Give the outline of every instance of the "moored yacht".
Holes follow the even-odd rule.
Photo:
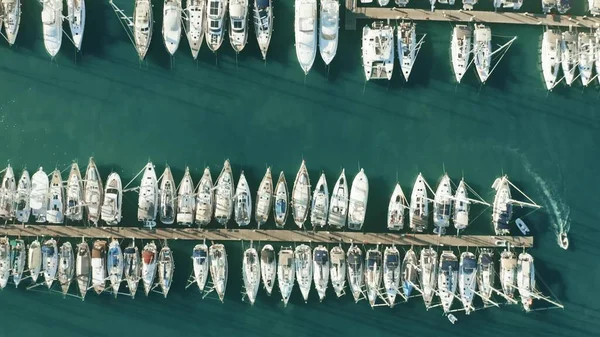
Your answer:
[[[313,228],[320,227],[325,227],[327,221],[327,217],[329,209],[329,193],[327,185],[326,178],[324,173],[322,173],[317,183],[313,196],[312,200],[311,213],[311,223]]]
[[[14,172],[11,166],[9,164],[4,172],[4,176],[2,180],[2,184],[0,186],[0,218],[6,221],[13,219],[15,217],[16,195],[17,189]]]
[[[196,209],[195,220],[199,227],[201,227],[210,223],[212,219],[214,204],[214,198],[212,177],[211,176],[209,167],[206,167],[202,176],[197,186],[196,191]]]
[[[208,246],[204,243],[195,245],[193,249],[191,259],[192,257],[193,271],[194,279],[198,287],[200,292],[203,292],[209,275],[209,265],[210,263],[208,257]]]
[[[243,171],[242,170],[238,183],[234,200],[235,222],[240,226],[248,226],[251,220],[252,206],[251,193],[246,179]]]
[[[165,46],[170,55],[174,55],[179,45],[181,37],[182,17],[181,19],[182,7],[181,0],[164,0],[162,33]]]
[[[43,0],[42,3],[43,8],[41,14],[43,29],[43,36],[45,49],[52,58],[56,56],[61,47],[62,42],[63,2],[62,0]]]
[[[135,0],[133,16],[133,37],[140,61],[144,59],[149,48],[152,37],[153,27],[153,14],[151,0]]]
[[[348,213],[349,193],[347,182],[345,175],[345,170],[343,169],[332,191],[329,213],[328,220],[328,224],[333,227],[338,228],[342,228],[346,226],[347,215]]]
[[[444,174],[439,183],[435,194],[433,206],[433,210],[434,234],[443,235],[446,233],[446,229],[450,226],[450,220],[452,212],[453,200],[450,177],[446,174]]]
[[[71,243],[66,242],[61,245],[59,255],[58,269],[57,273],[58,275],[57,279],[61,286],[62,290],[63,296],[67,296],[71,281],[73,280],[75,265],[75,260]]]
[[[593,37],[591,33],[585,32],[580,32],[578,35],[578,68],[580,76],[583,86],[588,86],[592,80],[593,76],[593,70],[595,55],[594,55],[596,46],[595,45]]]
[[[429,200],[427,196],[426,182],[420,172],[417,177],[411,194],[410,205],[410,227],[412,231],[422,233],[427,229],[429,220]]]
[[[28,171],[24,169],[18,182],[16,193],[14,200],[16,209],[15,212],[16,220],[21,223],[25,223],[28,222],[31,214],[30,199],[30,194],[32,189],[30,177]]]
[[[400,253],[395,246],[390,247],[386,247],[384,251],[383,264],[383,281],[386,293],[387,303],[390,307],[394,306],[396,297],[399,292],[399,288],[400,284],[401,276]]]
[[[99,220],[101,215],[101,205],[103,198],[104,191],[101,177],[94,160],[94,158],[90,158],[87,166],[83,184],[84,194],[84,201],[87,211],[87,217],[88,221],[97,226]]]
[[[490,69],[492,61],[492,47],[491,38],[492,40],[491,28],[482,24],[475,25],[473,44],[473,55],[475,67],[479,78],[482,83],[486,82],[490,74]]]
[[[313,279],[313,274],[312,253],[310,247],[304,244],[301,244],[295,248],[294,253],[294,260],[296,272],[296,277],[298,285],[305,302],[307,302]]]
[[[266,57],[269,46],[271,40],[273,28],[273,13],[272,0],[254,0],[254,22],[255,32],[260,50],[264,60],[266,60]]]
[[[595,63],[596,75],[600,74],[600,28],[597,28],[594,35],[595,41]],[[598,77],[598,81],[600,82],[600,76],[596,76]],[[600,12],[600,6],[599,8],[599,14]]]
[[[313,272],[315,288],[317,291],[320,301],[321,301],[325,298],[330,276],[330,268],[329,253],[326,247],[319,245],[314,249],[313,254]]]
[[[66,193],[66,204],[65,215],[68,220],[76,221],[80,221],[83,219],[84,207],[84,202],[82,180],[81,174],[77,163],[73,163],[67,180]]]
[[[464,179],[461,180],[455,192],[454,199],[454,211],[453,222],[458,234],[462,230],[466,229],[469,224],[469,210],[470,202],[468,198],[468,191]]]
[[[86,13],[85,0],[67,0],[67,10],[68,14],[67,19],[68,20],[73,42],[77,50],[81,50],[82,42],[84,31],[85,25]]]
[[[210,273],[214,288],[221,302],[223,302],[225,294],[228,278],[228,261],[226,253],[225,248],[222,244],[212,244],[209,249]]]
[[[453,68],[457,82],[460,83],[470,63],[471,46],[472,32],[470,27],[466,25],[456,25],[453,29],[451,41],[451,51]]]
[[[51,181],[50,179],[50,184],[47,207],[46,216],[48,223],[53,224],[62,224],[64,221],[64,190],[63,183],[60,171],[57,169],[53,171]]]
[[[15,42],[18,32],[20,23],[21,11],[21,5],[20,0],[3,0],[2,3],[2,12],[4,15],[3,22],[6,35],[7,42],[12,46]]]
[[[548,90],[551,90],[555,87],[561,62],[561,33],[557,30],[547,29],[543,34],[542,38],[541,57],[541,63],[544,80]]]
[[[189,167],[186,167],[185,173],[179,186],[177,201],[177,220],[178,224],[188,226],[192,225],[194,221],[196,201],[195,198],[193,181],[191,175],[189,171]]]
[[[287,184],[283,171],[281,171],[275,188],[274,201],[274,218],[277,228],[283,228],[287,219],[288,213],[289,200]]]
[[[405,298],[409,298],[410,297],[415,286],[418,280],[418,262],[419,262],[413,249],[411,247],[406,253],[402,263],[402,286]]]
[[[9,278],[11,274],[11,251],[10,244],[7,237],[2,237],[0,240],[0,290],[4,289],[8,283]]]
[[[458,278],[460,299],[463,305],[466,314],[469,314],[476,309],[472,305],[474,294],[476,293],[477,279],[476,280],[477,272],[477,263],[475,255],[470,252],[463,252],[460,257],[459,276],[459,280]]]
[[[157,194],[158,196],[158,212],[161,223],[169,225],[174,223],[177,214],[176,208],[177,194],[175,182],[170,167],[167,165],[162,175],[160,187]],[[157,199],[151,193],[145,192],[148,199],[149,200]],[[153,201],[146,202],[156,205]],[[157,191],[153,188],[148,191]],[[154,172],[153,168],[151,172]],[[147,170],[144,175],[148,172]],[[150,206],[154,208],[155,206]],[[138,217],[140,216],[138,212]],[[138,220],[145,221],[140,219]]]
[[[47,174],[44,172],[42,166],[33,175],[31,179],[30,206],[32,215],[36,218],[36,222],[41,223],[46,222],[46,215],[48,202],[49,188],[49,180]]]
[[[96,240],[93,245],[91,255],[91,264],[92,282],[92,286],[97,294],[102,293],[105,289],[106,277],[107,279],[106,262],[107,242],[103,240]]]
[[[363,292],[365,274],[364,271],[364,262],[362,252],[358,246],[352,244],[347,252],[347,269],[348,275],[347,275],[349,287],[354,299],[356,303],[362,298]]]
[[[566,31],[562,32],[561,47],[561,63],[564,76],[566,84],[569,86],[572,84],[575,79],[575,71],[579,62],[578,58],[577,35],[574,31]]]
[[[413,67],[417,54],[418,50],[416,34],[416,23],[410,22],[401,22],[398,27],[397,34],[398,56],[404,78],[407,83]],[[398,5],[398,0],[396,2]]]
[[[165,245],[161,250],[159,254],[158,263],[158,273],[159,283],[163,296],[166,298],[172,284],[175,266],[175,265],[171,249]]]
[[[107,179],[104,194],[104,200],[101,207],[101,219],[105,221],[107,225],[115,225],[119,224],[121,220],[122,200],[123,193],[120,176],[116,172],[112,172]]]
[[[228,30],[230,42],[235,52],[238,53],[242,51],[247,43],[248,35],[248,0],[229,0],[229,30]]]
[[[152,228],[156,226],[156,217],[157,213],[159,192],[156,174],[154,166],[150,161],[145,166],[139,190],[138,205],[137,215],[138,221],[142,222],[144,227]]]
[[[42,255],[41,246],[40,242],[36,239],[29,245],[27,253],[27,266],[33,283],[36,283],[42,269]]]
[[[234,187],[235,185],[229,160],[226,160],[217,181],[215,188],[216,191],[215,196],[215,207],[214,216],[219,223],[225,227],[227,227],[227,223],[231,217],[234,207],[233,208],[234,198]]]
[[[438,278],[438,268],[437,253],[434,249],[430,248],[423,248],[420,253],[420,267],[419,280],[424,302],[427,309],[431,306],[436,291]]]
[[[261,261],[260,260],[261,276],[263,285],[265,290],[269,296],[271,295],[275,282],[277,274],[277,264],[275,256],[275,251],[272,245],[268,244],[262,248],[260,255]]]
[[[204,39],[204,35],[206,15],[206,0],[187,0],[185,10],[186,16],[184,20],[185,30],[193,58],[196,59]]]
[[[123,250],[123,278],[126,280],[130,295],[133,299],[135,297],[141,276],[141,267],[142,263],[138,248],[135,244],[134,240],[130,245]]]
[[[295,0],[295,48],[298,61],[306,76],[313,65],[316,56],[317,44],[317,0]]]
[[[504,295],[509,298],[513,298],[516,286],[517,270],[517,259],[515,254],[509,249],[505,249],[500,256],[500,280],[502,288]]]
[[[440,298],[444,312],[445,313],[449,313],[454,300],[458,281],[458,276],[459,266],[457,256],[451,251],[443,251],[440,257],[438,273],[438,294]]]
[[[310,201],[310,188],[311,188],[309,175],[304,160],[303,160],[296,177],[292,191],[291,201],[292,205],[292,210],[294,221],[299,228],[302,228],[308,216]]]
[[[20,239],[16,239],[11,245],[11,267],[12,271],[11,274],[16,288],[18,288],[19,284],[22,279],[23,274],[25,267],[27,257],[26,246],[24,240]]]
[[[496,276],[493,258],[493,251],[485,248],[480,251],[477,264],[477,285],[479,289],[478,295],[480,296],[485,304],[490,301],[493,294],[495,277]]]
[[[500,180],[496,180],[493,186],[496,190],[493,206],[492,223],[493,221],[494,228],[496,235],[506,235],[510,233],[509,223],[512,218],[513,209],[512,209],[510,185],[506,176],[503,176]]]
[[[393,28],[389,25],[381,21],[377,21],[372,23],[371,27],[367,25],[363,27],[362,38],[362,61],[366,80],[377,79],[385,79],[390,80],[393,74],[394,60],[394,51]]]
[[[523,306],[526,311],[530,311],[533,301],[535,297],[535,279],[534,258],[528,253],[524,252],[519,254],[517,264],[517,287],[521,300]]]
[[[374,308],[378,296],[382,278],[382,255],[378,248],[373,249],[369,249],[366,254],[365,263],[365,280],[367,296],[370,305]]]
[[[279,252],[278,259],[277,275],[278,283],[284,305],[285,308],[288,303],[294,285],[295,277],[294,253],[291,247],[282,247]]]
[[[339,19],[339,4],[338,0],[321,0],[320,13],[319,45],[321,57],[327,66],[329,65],[335,56],[337,51],[338,43]]]
[[[361,230],[365,219],[368,200],[369,186],[368,179],[362,167],[360,171],[353,180],[350,192],[348,214],[348,228],[352,230]]]
[[[143,284],[144,290],[147,297],[154,286],[154,282],[157,269],[158,250],[155,243],[151,241],[144,246],[142,253],[142,262],[141,277]]]
[[[260,284],[261,275],[260,260],[259,261],[258,253],[255,248],[251,247],[244,252],[242,264],[242,274],[244,285],[246,295],[251,305],[253,305],[256,299],[256,298]]]
[[[52,238],[46,241],[45,241],[41,248],[42,256],[42,268],[45,282],[48,288],[51,289],[53,283],[56,278],[58,267],[58,253],[57,244],[55,240]]]
[[[216,52],[220,47],[222,45],[224,33],[224,29],[228,0],[208,0],[207,17],[205,36],[208,47],[211,51]]]
[[[82,300],[84,300],[91,283],[91,273],[92,269],[90,252],[88,244],[82,240],[82,242],[77,245],[77,254],[75,264],[75,278],[77,279],[77,283],[80,295]]]
[[[333,289],[337,297],[341,297],[344,293],[345,284],[346,276],[346,256],[344,251],[341,246],[336,246],[331,249],[330,254],[330,277]]]
[[[258,189],[256,198],[255,219],[257,223],[258,228],[260,229],[261,225],[265,224],[269,217],[272,205],[273,193],[273,185],[271,171],[270,167],[268,167],[264,176],[260,184]]]
[[[123,277],[123,256],[121,248],[119,243],[116,239],[112,239],[111,244],[110,242],[107,258],[107,271],[108,277],[113,294],[116,299]]]

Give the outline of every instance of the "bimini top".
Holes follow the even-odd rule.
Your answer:
[[[154,258],[154,254],[153,253],[148,251],[144,251],[143,254],[142,253],[144,263],[148,264],[152,262]]]
[[[261,258],[264,263],[272,263],[274,260],[274,252],[270,250],[263,250],[261,253]]]
[[[497,227],[501,229],[509,229],[509,212],[502,212],[497,222]],[[511,205],[508,205],[508,207],[511,207]]]

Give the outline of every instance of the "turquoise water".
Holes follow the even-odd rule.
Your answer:
[[[593,335],[597,331],[600,308],[595,282],[600,276],[598,265],[597,195],[593,191],[600,182],[596,173],[598,134],[598,85],[583,89],[578,82],[573,88],[558,87],[549,95],[543,86],[537,53],[542,27],[492,26],[497,45],[518,34],[518,39],[485,86],[479,86],[474,69],[456,86],[449,60],[450,23],[418,24],[418,31],[428,35],[408,85],[397,69],[391,82],[364,82],[360,56],[360,31],[341,32],[339,53],[328,71],[318,57],[306,79],[296,61],[293,38],[293,4],[289,1],[276,2],[275,32],[266,64],[262,60],[253,36],[238,60],[225,40],[217,61],[204,45],[197,63],[192,60],[184,38],[172,63],[162,44],[160,30],[162,4],[156,4],[154,38],[146,61],[142,65],[107,2],[88,1],[88,18],[82,53],[75,58],[74,48],[65,42],[55,62],[50,62],[43,48],[39,7],[33,0],[24,1],[21,29],[15,47],[2,46],[0,72],[0,154],[15,167],[65,168],[74,159],[84,165],[93,154],[104,178],[114,169],[128,182],[150,158],[161,171],[168,162],[179,181],[187,164],[191,167],[196,182],[207,164],[216,178],[224,159],[230,158],[236,179],[242,169],[254,191],[269,164],[274,172],[285,171],[290,184],[303,157],[314,182],[323,170],[332,186],[343,166],[351,178],[361,165],[369,176],[371,189],[365,231],[384,231],[388,199],[397,180],[408,194],[419,171],[434,186],[445,169],[456,183],[463,176],[487,201],[492,201],[491,184],[503,172],[545,209],[524,217],[536,239],[533,254],[539,274],[567,309],[525,314],[517,305],[479,311],[467,317],[458,313],[459,323],[452,327],[437,309],[426,312],[420,298],[395,307],[371,309],[365,301],[355,305],[349,295],[336,300],[332,291],[321,305],[314,290],[306,305],[295,288],[289,307],[284,309],[277,292],[269,298],[261,290],[254,308],[241,301],[241,243],[227,243],[231,271],[225,303],[202,298],[195,289],[183,290],[191,268],[189,257],[194,242],[171,242],[177,265],[175,282],[167,300],[156,294],[134,300],[89,294],[85,302],[42,291],[30,292],[8,288],[0,293],[0,337],[18,333],[28,337],[52,330],[52,334],[70,336],[127,334],[132,336],[165,335],[175,332],[211,336],[250,335],[313,336],[319,333],[376,336],[462,334],[466,336],[519,334],[542,335]],[[557,246],[552,226],[566,218],[569,213],[571,248],[565,252]],[[489,210],[474,222],[467,233],[491,233]],[[134,225],[136,193],[125,195],[124,223]],[[132,11],[130,1],[117,1],[128,12]],[[527,210],[518,210],[516,216],[526,216]]]

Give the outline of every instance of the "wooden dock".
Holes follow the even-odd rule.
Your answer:
[[[18,237],[93,238],[131,238],[151,240],[188,240],[201,241],[205,239],[209,241],[241,241],[268,242],[309,242],[329,244],[344,243],[395,245],[418,246],[489,247],[497,247],[496,241],[505,241],[515,247],[533,247],[533,237],[498,237],[479,235],[447,236],[440,236],[429,234],[369,233],[356,232],[324,231],[277,230],[229,229],[168,228],[148,229],[133,227],[94,227],[51,225],[7,225],[0,228],[0,236]]]
[[[534,14],[523,12],[515,12],[471,11],[438,9],[433,12],[422,9],[398,8],[366,7],[359,7],[356,0],[346,0],[345,27],[346,30],[356,30],[356,24],[358,19],[404,20],[427,21],[464,22],[498,24],[530,25],[572,27],[577,28],[596,28],[600,26],[600,18],[581,16],[559,15]]]

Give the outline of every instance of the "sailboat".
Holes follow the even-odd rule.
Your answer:
[[[7,237],[2,237],[0,240],[0,290],[4,289],[8,283],[8,280],[11,274],[11,263],[10,256],[11,250],[9,242]]]
[[[176,186],[174,180],[170,167],[167,165],[162,175],[160,187],[157,194],[159,201],[158,207],[159,207],[158,213],[161,222],[168,225],[173,224],[175,220],[177,210],[176,206],[177,196]],[[154,201],[156,199],[150,192],[144,197]],[[151,203],[151,205],[157,205],[152,201],[145,201]],[[146,219],[151,216],[146,215],[142,215]],[[155,189],[149,189],[149,191],[155,191]],[[140,198],[141,196],[141,189],[140,187]],[[154,208],[157,206],[148,206]],[[138,220],[145,221],[142,218]],[[138,218],[140,216],[138,211]],[[154,221],[153,217],[151,221]]]
[[[294,261],[295,265],[297,282],[305,302],[307,302],[310,290],[312,283],[313,275],[312,254],[309,246],[302,244],[295,248],[294,255]]]
[[[295,0],[295,48],[298,61],[306,76],[313,65],[316,56],[317,44],[317,0]]]
[[[386,291],[387,303],[390,307],[394,306],[396,297],[399,292],[400,281],[401,279],[401,275],[400,254],[398,250],[395,246],[390,247],[386,247],[384,251],[383,264],[383,280],[384,286]]]
[[[99,220],[101,215],[101,205],[103,198],[103,194],[104,192],[101,177],[96,165],[93,156],[89,160],[84,179],[83,186],[84,203],[87,209],[87,217],[88,221],[97,226]]]
[[[66,242],[61,245],[59,254],[58,273],[58,281],[61,285],[63,296],[66,296],[67,294],[74,275],[75,264],[72,246],[70,242]]]
[[[349,197],[349,192],[347,182],[345,175],[345,170],[343,169],[333,189],[331,198],[328,221],[329,225],[336,228],[342,228],[346,226],[346,222],[348,209]]]
[[[163,294],[166,299],[169,291],[172,284],[175,265],[171,249],[165,245],[161,250],[159,254],[158,265],[158,272],[159,284],[161,288]]]
[[[65,215],[68,220],[75,221],[81,221],[83,218],[84,209],[82,205],[84,201],[83,192],[82,180],[80,171],[77,163],[73,163],[67,180],[66,193],[66,206]]]
[[[139,190],[137,220],[143,223],[144,227],[153,228],[156,224],[156,217],[157,213],[159,192],[156,174],[154,166],[150,161],[145,166]]]
[[[597,28],[594,35],[595,39],[595,63],[596,75],[600,74],[600,27],[598,28]],[[598,81],[600,82],[600,76],[596,76],[598,77]],[[598,12],[600,15],[600,8],[599,6],[599,12]]]
[[[600,15],[600,3],[597,1],[599,0],[588,0],[588,9],[590,13],[592,16],[596,16]]]
[[[57,244],[55,240],[52,238],[46,241],[45,241],[41,248],[42,256],[42,268],[45,282],[48,288],[51,289],[53,283],[56,278],[58,267],[58,253]]]
[[[454,201],[454,215],[453,220],[454,226],[458,231],[466,229],[469,224],[469,208],[470,202],[468,198],[468,193],[465,181],[462,179],[459,184],[455,192]]]
[[[484,304],[490,302],[494,291],[495,274],[495,270],[493,258],[493,250],[482,248],[479,254],[477,265],[477,285],[479,289],[478,295],[482,298]]]
[[[311,210],[311,223],[313,228],[320,227],[324,227],[327,223],[327,219],[329,208],[329,193],[327,185],[326,178],[324,173],[322,173],[317,183],[315,190],[313,194]]]
[[[365,262],[366,266],[365,273],[365,278],[367,297],[370,305],[374,308],[378,296],[382,278],[382,255],[378,248],[367,250]]]
[[[330,264],[330,277],[332,286],[338,298],[345,294],[344,293],[345,284],[346,280],[346,272],[347,266],[345,253],[341,246],[336,246],[331,249],[330,254],[331,263]]]
[[[453,68],[457,82],[460,83],[469,65],[471,50],[471,44],[472,32],[470,27],[466,25],[456,25],[453,29],[451,44],[451,51]]]
[[[244,253],[242,264],[242,273],[245,290],[245,293],[251,305],[255,302],[258,291],[260,285],[261,273],[260,261],[258,257],[258,253],[255,248],[252,247],[247,249]]]
[[[417,177],[411,194],[410,207],[410,227],[412,231],[422,233],[427,229],[429,220],[429,201],[427,194],[426,183],[421,173]]]
[[[248,0],[229,0],[229,21],[230,23],[228,32],[230,42],[235,52],[238,53],[242,51],[247,43],[248,35]]]
[[[361,168],[360,172],[355,177],[353,180],[350,192],[348,214],[348,228],[352,230],[361,230],[365,219],[367,207],[369,188],[368,178],[364,172],[364,169]]]
[[[566,31],[562,32],[561,47],[561,63],[564,76],[566,84],[570,87],[575,79],[575,72],[579,61],[578,57],[577,34],[572,31]]]
[[[270,43],[272,35],[273,27],[273,13],[272,0],[254,0],[254,22],[255,32],[260,50],[263,58],[265,60]]]
[[[107,225],[115,225],[119,224],[121,220],[122,200],[123,193],[120,176],[116,172],[112,172],[107,179],[104,194],[104,200],[101,207],[101,219],[105,221]]]
[[[459,266],[457,256],[451,251],[443,251],[440,257],[438,275],[438,292],[443,308],[445,314],[449,313],[454,300],[457,286]]]
[[[591,33],[585,32],[580,32],[578,35],[578,68],[580,76],[583,86],[588,86],[593,78],[593,70],[595,55],[595,50],[596,46]]]
[[[295,274],[294,253],[291,247],[282,247],[279,252],[278,259],[277,275],[278,283],[284,305],[285,308],[288,303],[291,293],[293,289],[295,278]]]
[[[36,283],[42,269],[42,255],[41,246],[40,242],[36,239],[29,245],[27,254],[27,264],[31,279],[34,284]]]
[[[21,13],[21,5],[20,0],[3,0],[2,3],[2,12],[4,15],[3,21],[4,27],[6,34],[6,39],[11,47],[15,42],[19,29]]]
[[[208,0],[207,22],[205,34],[206,41],[208,46],[211,51],[216,52],[221,46],[223,41],[224,29],[228,0]]]
[[[313,275],[315,287],[317,291],[320,301],[321,301],[325,298],[330,275],[330,268],[329,253],[326,247],[319,245],[314,249],[313,254]]]
[[[210,223],[212,219],[214,204],[213,184],[211,175],[209,167],[206,167],[202,176],[197,186],[196,191],[196,211],[195,220],[199,227],[201,227]]]
[[[9,164],[5,170],[5,171],[0,188],[0,218],[6,221],[13,219],[15,216],[15,210],[16,202],[15,204],[16,190],[16,185],[15,176],[12,168]]]
[[[497,178],[492,186],[496,191],[495,199],[494,197],[492,220],[496,235],[506,235],[510,233],[509,223],[511,220],[513,212],[513,203],[522,207],[538,208],[542,207],[533,202],[530,198],[525,195],[512,184],[508,179],[506,175],[505,175],[500,178]],[[512,199],[510,188],[512,186],[527,198],[529,202],[523,202]]]
[[[170,55],[174,55],[179,45],[181,37],[181,33],[182,19],[181,20],[182,7],[181,0],[164,0],[162,33],[165,46]]]
[[[60,171],[56,169],[53,171],[51,181],[50,179],[50,184],[47,207],[46,216],[48,223],[53,224],[62,224],[64,221],[64,190],[63,183]]]
[[[460,256],[459,275],[458,279],[460,299],[463,305],[465,312],[467,315],[475,310],[472,303],[475,292],[476,294],[477,278],[477,263],[475,254],[468,252],[463,252]]]
[[[42,0],[42,4],[43,8],[41,13],[41,17],[43,26],[43,36],[45,49],[52,59],[55,57],[60,49],[62,43],[63,1],[61,0]]]
[[[503,292],[505,296],[512,299],[514,295],[514,289],[516,288],[517,268],[517,259],[515,254],[509,249],[505,249],[500,256],[500,280]]]
[[[546,86],[548,90],[552,90],[557,83],[556,82],[561,61],[561,33],[557,30],[546,29],[543,34],[542,38],[541,59],[542,71]]]
[[[401,187],[399,183],[397,183],[391,196],[388,208],[387,223],[387,228],[391,230],[400,230],[404,228],[405,211],[408,207],[408,203],[405,197]]]
[[[310,190],[311,186],[308,172],[305,165],[304,159],[296,176],[296,177],[292,191],[292,198],[291,198],[293,217],[296,224],[299,228],[302,228],[308,216],[310,201]]]
[[[75,278],[77,279],[77,283],[82,300],[84,299],[90,286],[91,280],[91,273],[92,269],[90,252],[88,244],[82,240],[82,242],[77,245],[77,254],[75,264]]]
[[[427,248],[423,248],[420,253],[420,267],[419,280],[422,292],[423,299],[426,307],[427,308],[431,307],[431,303],[436,292],[438,277],[438,267],[437,254],[435,250],[429,247]]]
[[[281,171],[275,188],[274,203],[274,218],[277,228],[283,228],[285,225],[289,211],[288,210],[289,200],[287,184],[283,171]]]
[[[272,292],[275,282],[277,274],[277,263],[275,259],[275,252],[273,246],[268,244],[262,248],[260,256],[261,259],[260,263],[262,282],[265,289],[268,295],[270,296]]]
[[[268,220],[272,205],[273,193],[273,185],[270,166],[266,171],[266,172],[260,184],[258,189],[256,198],[255,219],[257,223],[258,228],[260,229],[261,225],[265,224]]]
[[[126,280],[129,291],[132,298],[136,298],[135,297],[141,276],[141,265],[142,263],[138,248],[135,244],[135,240],[130,245],[124,249],[123,254],[123,278]]]
[[[212,244],[209,249],[210,273],[214,288],[221,302],[223,302],[225,294],[227,284],[228,276],[228,262],[226,253],[225,248],[222,244]]]
[[[236,223],[240,226],[248,226],[251,220],[252,208],[251,192],[246,179],[243,171],[242,170],[238,183],[234,200],[235,219]]]
[[[97,294],[101,294],[105,289],[105,285],[107,276],[106,265],[106,260],[107,242],[103,240],[96,240],[93,245],[92,249],[91,258],[92,282],[92,286]]]
[[[68,20],[74,46],[77,50],[81,50],[82,42],[84,33],[86,14],[85,0],[67,0],[67,10],[68,14],[67,19]]]
[[[366,80],[377,79],[384,79],[391,80],[394,64],[394,32],[391,26],[381,21],[376,21],[372,23],[371,27],[367,25],[363,27],[362,38],[362,61]]]
[[[450,225],[450,219],[452,212],[452,205],[453,207],[452,198],[451,182],[448,175],[444,174],[441,179],[436,191],[433,205],[434,229],[434,233],[441,235],[445,234],[446,230]]]
[[[534,258],[528,253],[524,252],[519,254],[517,264],[517,287],[521,300],[523,306],[526,311],[530,311],[533,302],[535,290],[535,279]]]
[[[350,289],[354,299],[356,303],[360,300],[363,294],[364,280],[365,276],[364,269],[364,262],[362,252],[358,246],[351,244],[351,245],[347,252],[347,269],[348,273],[347,277]]]
[[[42,167],[40,167],[37,172],[33,174],[31,181],[30,206],[32,215],[36,218],[36,222],[41,223],[46,222],[46,215],[48,202],[49,188],[49,180],[47,174],[44,172]]]
[[[412,248],[407,251],[402,263],[402,286],[405,298],[409,298],[410,297],[418,279],[418,262],[419,262],[413,249]]]
[[[338,43],[339,19],[339,4],[338,0],[320,0],[320,7],[319,48],[321,57],[326,65],[329,65],[335,56],[337,51]]]
[[[21,223],[25,223],[28,222],[31,214],[30,200],[30,196],[32,188],[31,181],[28,171],[24,169],[18,182],[16,193],[14,200],[16,209],[15,211],[16,215],[16,220]]]
[[[18,288],[19,284],[22,279],[27,257],[25,241],[21,239],[16,239],[12,245],[11,243],[10,261],[11,259],[11,274],[16,288]]]
[[[404,78],[407,83],[418,53],[420,46],[417,41],[416,32],[416,23],[410,22],[401,22],[398,27],[397,34],[398,56]],[[396,3],[398,4],[399,0],[396,0]]]
[[[184,22],[187,37],[190,47],[193,59],[196,60],[204,38],[206,7],[206,0],[187,0],[186,3]]]
[[[144,246],[142,253],[142,259],[141,278],[143,283],[144,289],[146,296],[148,296],[150,291],[154,288],[154,281],[157,269],[157,265],[158,251],[155,243],[152,241]]]
[[[234,187],[235,185],[229,160],[226,160],[223,167],[222,171],[217,179],[215,199],[216,199],[214,215],[217,221],[222,225],[226,227],[233,211],[234,195]]]
[[[210,263],[208,257],[208,246],[204,243],[200,244],[196,244],[193,249],[191,258],[192,258],[193,271],[194,279],[198,287],[200,292],[203,292],[209,275],[209,265]]]
[[[482,84],[486,82],[490,74],[490,68],[492,61],[492,47],[491,38],[492,40],[491,28],[482,24],[475,25],[473,44],[473,61],[479,78]]]
[[[135,0],[133,16],[133,37],[140,61],[144,59],[149,48],[152,37],[153,27],[153,14],[151,0]]]
[[[496,9],[501,8],[505,8],[512,9],[516,11],[520,9],[523,3],[523,0],[494,0],[494,8]]]
[[[188,226],[192,225],[194,221],[196,201],[195,198],[193,181],[191,175],[189,171],[189,167],[186,167],[185,173],[179,186],[177,202],[177,220],[178,224]]]
[[[107,270],[108,276],[114,296],[117,297],[120,286],[123,279],[123,261],[124,257],[119,243],[117,239],[112,239],[109,247],[107,259]]]

